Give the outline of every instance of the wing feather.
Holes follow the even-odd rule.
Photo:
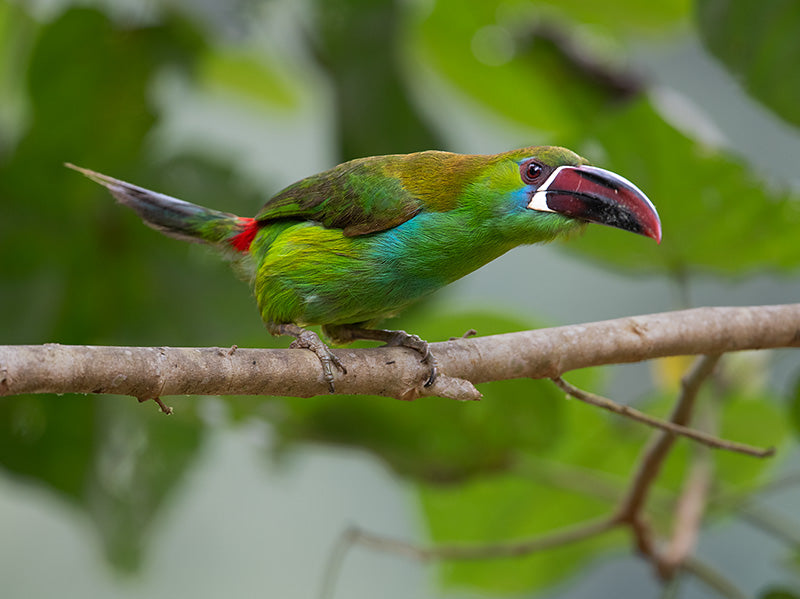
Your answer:
[[[294,183],[269,200],[255,218],[260,221],[290,219],[310,220],[320,223],[326,227],[342,229],[345,236],[360,236],[393,228],[412,218],[425,208],[422,199],[407,189],[396,167],[398,162],[403,160],[404,156],[381,156],[359,159],[342,164],[329,170]]]

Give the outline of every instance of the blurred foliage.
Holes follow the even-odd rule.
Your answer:
[[[436,542],[496,542],[500,540],[519,540],[608,515],[623,496],[649,431],[631,421],[624,421],[581,403],[559,401],[559,425],[563,431],[581,431],[579,436],[559,434],[547,445],[530,452],[519,446],[516,459],[506,471],[471,481],[457,488],[426,485],[421,487],[420,495],[430,534]],[[479,587],[493,592],[520,593],[527,589],[547,587],[580,570],[612,548],[624,549],[629,541],[628,535],[605,535],[518,559],[448,563],[443,569],[443,580],[458,586]],[[761,446],[781,445],[787,437],[787,426],[781,410],[763,395],[725,396],[720,435]],[[669,534],[674,506],[693,452],[692,444],[681,440],[665,462],[657,484],[652,491],[652,524],[660,533]],[[715,485],[719,491],[732,490],[741,493],[759,486],[773,465],[767,461],[742,459],[740,455],[723,452],[714,452]],[[647,399],[647,412],[666,416],[674,402],[673,393]],[[569,379],[577,381],[577,373],[570,373]]]
[[[746,2],[735,0],[698,0],[696,7],[701,38],[711,52],[736,75],[748,93],[795,126],[800,126],[800,74],[797,69],[790,66],[800,64],[800,37],[797,33],[800,26],[800,4],[792,0],[768,0],[761,2],[756,10]]]
[[[319,0],[316,4],[315,22],[318,30],[312,46],[318,61],[329,75],[334,89],[336,101],[336,118],[339,130],[340,158],[344,160],[370,155],[414,152],[442,146],[438,137],[412,104],[407,86],[402,79],[401,65],[398,59],[400,12],[402,2],[398,0]]]
[[[236,98],[248,98],[257,104],[265,104],[273,107],[290,108],[297,103],[297,92],[293,87],[289,74],[285,72],[257,47],[247,48],[219,46],[209,50],[201,58],[198,79],[211,90],[218,89],[231,93]]]
[[[678,274],[700,269],[736,274],[741,274],[759,269],[790,270],[800,266],[800,246],[787,242],[800,227],[800,197],[793,193],[774,189],[758,179],[746,165],[719,151],[711,150],[688,138],[665,122],[645,100],[629,104],[624,110],[607,114],[597,120],[597,125],[572,145],[598,155],[597,161],[629,178],[648,191],[661,216],[664,237],[661,245],[648,244],[638,237],[616,235],[606,228],[596,226],[564,248],[622,267],[646,268],[650,273],[659,268],[667,274]],[[748,243],[740,243],[745,235]]]
[[[631,23],[628,19],[618,22],[608,10],[594,11],[587,2],[575,3],[584,6],[584,17],[594,22],[601,20],[596,39],[586,40],[575,32],[574,12],[567,7],[527,2],[502,2],[498,0],[471,3],[468,11],[458,0],[440,0],[434,4],[432,11],[419,25],[417,42],[420,59],[431,64],[448,81],[475,99],[507,117],[541,132],[543,137],[564,136],[580,131],[596,117],[613,108],[633,90],[619,88],[613,81],[625,78],[616,49],[615,33],[620,22]],[[630,16],[643,15],[641,10],[633,9]],[[577,54],[583,55],[580,62],[572,60]],[[635,81],[630,81],[624,87],[635,86]],[[655,15],[647,9],[646,13],[650,19]]]
[[[246,119],[252,109],[294,116],[305,95],[324,90],[331,140],[320,134],[339,160],[363,155],[447,147],[447,133],[423,103],[419,88],[432,76],[520,131],[520,143],[566,144],[645,188],[662,213],[663,245],[596,226],[565,247],[578,255],[629,272],[658,272],[676,279],[697,270],[741,276],[769,269],[793,274],[800,262],[797,240],[800,203],[783,180],[768,185],[745,161],[678,131],[659,112],[649,93],[652,80],[634,68],[635,43],[643,37],[667,39],[690,28],[695,13],[701,37],[750,93],[789,122],[798,123],[797,4],[775,0],[763,4],[709,0],[646,3],[622,2],[495,0],[404,2],[397,0],[315,0],[291,37],[303,57],[288,59],[277,31],[267,36],[258,26],[233,33],[187,3],[164,3],[142,18],[120,11],[80,8],[66,0],[44,17],[20,3],[0,0],[0,283],[0,342],[174,345],[286,345],[267,336],[246,287],[206,250],[161,237],[111,201],[106,192],[61,167],[66,160],[220,209],[250,214],[286,180],[269,185],[247,179],[232,156],[195,147],[170,153],[153,145],[167,124],[155,97],[170,76],[206,101],[220,96]],[[277,456],[306,441],[361,447],[381,459],[395,473],[416,482],[424,520],[433,541],[494,541],[527,537],[607,513],[624,490],[649,431],[564,397],[549,381],[511,381],[482,385],[483,402],[463,404],[432,398],[406,404],[378,397],[236,398],[226,399],[233,420],[264,419],[274,426]],[[0,401],[0,463],[11,476],[43,486],[90,514],[112,564],[124,571],[139,567],[153,521],[201,449],[206,429],[188,400],[171,419],[125,398],[25,396]],[[737,364],[723,374],[728,382],[702,399],[718,412],[722,436],[761,445],[782,444],[790,424],[800,429],[800,382],[785,414],[767,382],[750,373],[769,366]],[[529,593],[559,582],[626,541],[623,535],[608,535],[524,559],[448,565],[441,569],[445,582],[499,592]],[[393,324],[437,341],[475,327],[483,336],[536,326],[492,311],[458,314],[432,299]],[[714,455],[718,489],[754,490],[767,479],[771,464],[717,451]],[[654,524],[664,532],[694,449],[681,440],[667,462],[652,501],[659,505]],[[640,399],[649,411],[666,415],[674,399],[674,371]],[[595,389],[604,382],[597,370],[569,374],[573,383]],[[236,10],[263,5],[269,9],[274,2],[243,2]],[[307,78],[325,82],[313,89]]]
[[[794,428],[796,434],[800,435],[800,376],[798,376],[794,382],[793,389],[790,397],[789,406],[789,419]]]
[[[799,596],[796,591],[788,590],[784,588],[774,588],[766,591],[758,597],[761,599],[798,599]]]
[[[562,430],[582,431],[579,439],[569,435],[558,435],[553,443],[530,454],[531,464],[523,454],[509,472],[475,480],[457,488],[425,486],[421,488],[421,501],[432,539],[443,542],[481,542],[522,539],[606,515],[613,509],[612,499],[587,492],[595,477],[613,481],[611,493],[616,499],[623,494],[625,481],[631,472],[646,434],[641,428],[619,421],[578,402],[565,402],[558,396]],[[443,569],[443,580],[461,586],[477,586],[494,592],[519,593],[527,589],[545,587],[586,566],[587,561],[611,547],[624,547],[625,535],[604,535],[584,542],[516,559],[448,563]],[[554,477],[551,472],[559,466],[560,476]]]
[[[152,522],[157,518],[160,508],[200,447],[202,427],[190,406],[184,407],[176,418],[167,420],[154,409],[140,409],[131,398],[92,398],[74,395],[61,397],[25,396],[5,398],[0,413],[0,459],[6,470],[26,479],[48,486],[76,505],[86,509],[96,524],[111,564],[123,570],[134,570],[139,567]]]

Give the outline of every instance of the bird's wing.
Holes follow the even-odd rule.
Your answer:
[[[424,202],[404,186],[402,180],[395,173],[389,157],[373,157],[345,163],[325,172],[304,179],[288,187],[269,200],[255,218],[260,221],[291,219],[306,220],[320,223],[325,227],[342,229],[345,235],[350,237],[383,231],[395,227],[412,218],[424,208]]]

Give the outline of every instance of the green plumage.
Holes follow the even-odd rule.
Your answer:
[[[580,228],[585,222],[575,207],[588,206],[586,219],[634,230],[629,224],[616,224],[605,214],[596,216],[595,196],[610,197],[612,213],[616,200],[596,173],[579,173],[586,161],[567,149],[551,147],[530,147],[495,155],[463,155],[434,151],[356,159],[292,184],[269,200],[253,220],[207,209],[83,169],[76,169],[105,186],[123,203],[134,209],[149,225],[173,237],[205,242],[236,256],[248,273],[262,318],[273,333],[295,335],[303,346],[314,350],[323,362],[327,381],[332,385],[331,363],[341,367],[333,355],[299,327],[322,324],[331,335],[346,340],[359,336],[395,341],[381,331],[362,331],[414,302],[478,268],[516,246],[547,241]],[[560,166],[584,178],[565,191],[555,190],[564,207],[557,210],[548,207],[532,208],[538,186],[556,185]],[[396,342],[419,349],[433,365],[426,343],[405,335]],[[586,185],[600,189],[600,195],[580,191]]]
[[[251,246],[255,266],[254,291],[265,322],[292,322],[300,325],[370,323],[395,314],[409,304],[476,269],[517,245],[549,240],[578,226],[579,222],[550,212],[533,215],[513,196],[521,189],[518,160],[537,151],[531,148],[494,156],[474,156],[439,152],[373,157],[352,161],[296,183],[270,199],[256,217],[263,225]],[[564,149],[550,149],[547,157],[563,164],[580,164],[583,159]]]

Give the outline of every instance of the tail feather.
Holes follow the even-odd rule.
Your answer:
[[[67,163],[66,166],[83,174],[90,179],[106,187],[118,201],[134,210],[147,225],[171,237],[192,242],[202,242],[217,246],[223,249],[232,249],[246,253],[259,228],[258,221],[210,209],[128,183],[97,172]]]

